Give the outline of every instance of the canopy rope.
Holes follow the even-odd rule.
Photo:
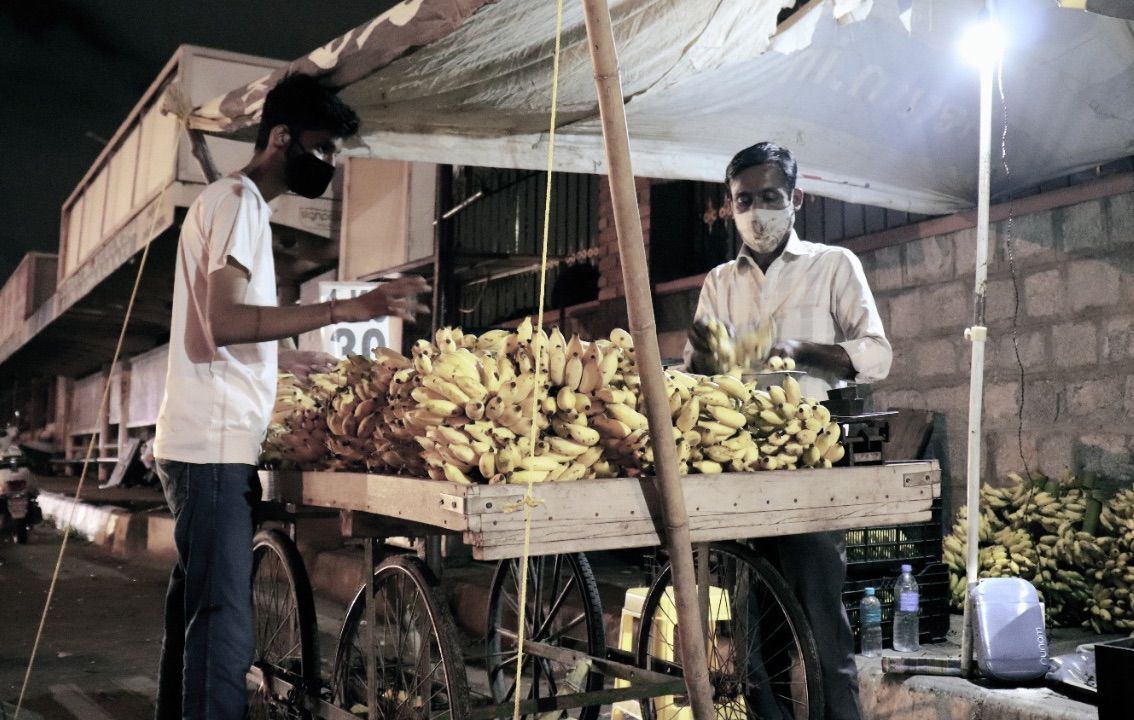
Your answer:
[[[563,0],[556,0],[556,24],[552,71],[551,100],[547,154],[547,172],[541,255],[537,320],[533,335],[533,344],[535,387],[531,397],[533,421],[529,430],[529,452],[534,454],[538,427],[535,419],[542,403],[542,357],[545,349],[543,328],[546,293],[546,280],[548,259],[549,230],[552,202],[552,184],[557,117],[558,85],[560,65],[563,6]],[[520,561],[520,588],[516,656],[516,679],[514,697],[513,720],[519,720],[521,712],[523,661],[523,647],[525,641],[529,559],[530,554],[532,510],[542,502],[533,497],[533,482],[529,478],[522,504],[524,515],[524,527],[522,551]]]

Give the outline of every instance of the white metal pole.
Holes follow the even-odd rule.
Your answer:
[[[980,66],[980,118],[979,141],[978,194],[976,235],[974,325],[965,331],[965,336],[972,344],[970,375],[967,457],[967,490],[968,522],[966,567],[967,571],[967,588],[963,619],[961,658],[962,675],[972,676],[972,596],[978,577],[978,548],[980,519],[981,457],[981,442],[985,345],[988,329],[984,326],[988,255],[990,183],[990,168],[993,72],[996,61],[991,56]]]

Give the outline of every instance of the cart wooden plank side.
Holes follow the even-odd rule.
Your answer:
[[[932,500],[940,493],[940,469],[936,460],[871,466],[694,475],[682,478],[693,542],[706,542],[928,521]],[[477,560],[496,560],[522,556],[524,514],[520,504],[526,489],[519,485],[466,485],[409,477],[358,473],[263,471],[264,500],[379,515],[396,527],[419,526],[437,533],[461,533]],[[533,488],[538,505],[532,509],[531,556],[663,545],[659,495],[650,477],[540,483]]]

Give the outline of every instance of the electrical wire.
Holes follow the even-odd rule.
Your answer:
[[[1036,490],[1029,463],[1024,451],[1023,441],[1024,421],[1024,410],[1026,399],[1026,370],[1021,358],[1018,329],[1020,312],[1020,290],[1018,272],[1016,264],[1012,232],[1015,218],[1013,200],[1009,193],[1004,238],[1006,258],[1013,289],[1013,310],[1010,331],[1019,379],[1019,391],[1017,399],[1017,426],[1016,430],[1017,452],[1022,464],[1028,483],[1028,488],[1024,503],[1013,522],[1013,529],[1018,529],[1026,516]],[[1003,64],[999,64],[997,71],[997,84],[1002,113],[1001,148],[1001,161],[1006,183],[1010,177],[1010,171],[1007,152],[1008,120],[1008,111],[1003,76]]]

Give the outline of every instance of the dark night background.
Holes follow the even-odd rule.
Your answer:
[[[5,282],[26,251],[58,252],[60,208],[124,118],[180,44],[187,43],[291,61],[391,7],[397,0],[341,0],[274,2],[267,0],[163,0],[1,0],[0,5],[0,128],[5,139],[0,154],[0,286]]]

